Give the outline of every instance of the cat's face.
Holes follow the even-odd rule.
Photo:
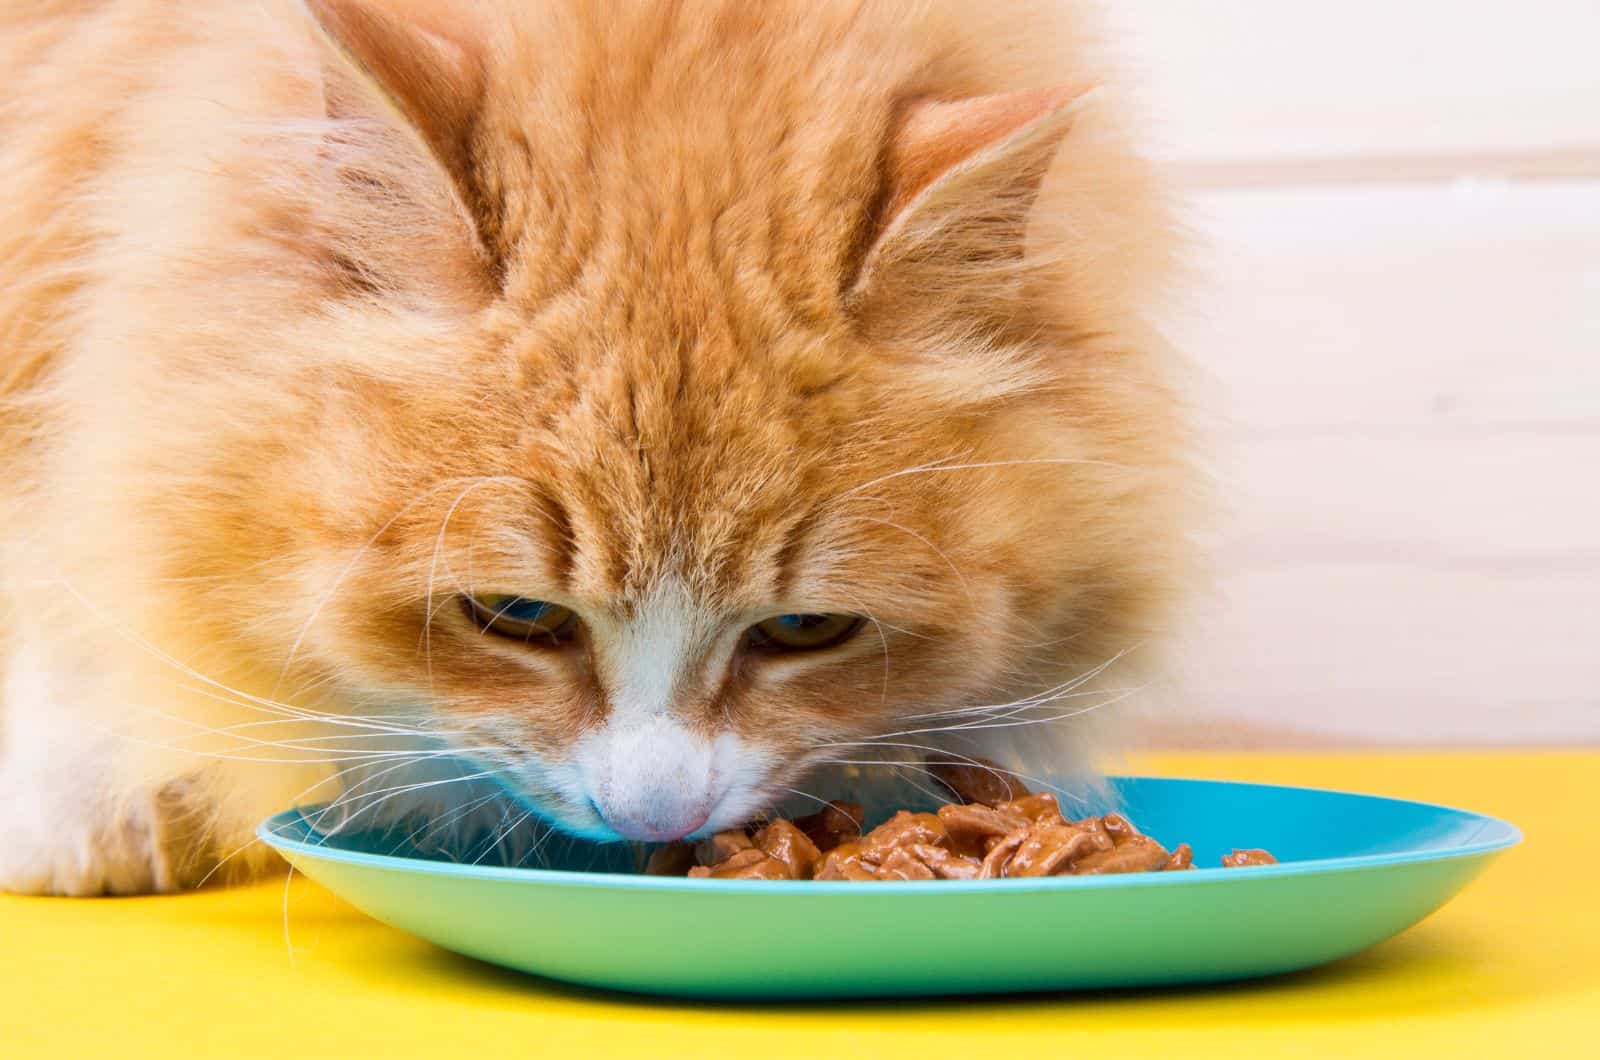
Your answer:
[[[378,351],[321,374],[294,468],[270,506],[288,513],[300,580],[261,587],[296,619],[295,650],[367,698],[424,704],[451,743],[572,832],[662,840],[729,827],[799,787],[812,766],[933,745],[941,711],[1028,695],[1132,645],[1169,587],[1170,404],[1147,363],[1063,309],[1059,272],[1030,276],[1020,263],[1028,209],[1070,123],[1071,92],[1015,93],[909,107],[887,87],[848,83],[833,133],[796,136],[784,115],[737,110],[742,129],[706,125],[681,98],[656,115],[641,103],[616,114],[548,91],[513,91],[491,74],[469,154],[455,159],[437,132],[448,113],[411,114],[470,208],[495,275],[444,313],[357,292],[317,341],[330,348]],[[593,141],[569,163],[600,178],[580,196],[558,171],[564,145],[587,126]],[[381,78],[386,40],[345,42]],[[549,157],[527,147],[539,130],[551,138]],[[526,99],[557,109],[529,116]]]
[[[1051,463],[1066,451],[1046,412],[1023,399],[964,405],[894,356],[846,333],[826,335],[789,326],[751,341],[710,324],[679,340],[657,298],[605,286],[502,334],[462,340],[483,350],[472,385],[403,403],[380,384],[351,390],[338,414],[386,459],[392,478],[365,493],[376,503],[328,540],[321,568],[342,581],[319,622],[318,645],[387,694],[428,702],[454,741],[573,831],[656,839],[729,826],[797,786],[815,762],[860,760],[873,750],[859,741],[913,729],[890,744],[926,744],[909,718],[1000,689],[1065,623],[1079,589],[1069,580],[1052,585],[1074,517],[1050,508],[1098,503],[1091,491],[1117,474],[1102,467]],[[567,362],[565,384],[549,384],[558,361]]]

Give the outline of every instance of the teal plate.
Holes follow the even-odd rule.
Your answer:
[[[1030,991],[1179,984],[1263,976],[1311,967],[1358,952],[1411,926],[1444,904],[1521,835],[1515,827],[1497,819],[1440,806],[1348,793],[1268,785],[1151,778],[1112,778],[1108,803],[1169,847],[1188,840],[1199,865],[1215,866],[1232,847],[1263,847],[1281,859],[1274,866],[1106,876],[936,882],[771,882],[650,877],[625,872],[636,852],[575,841],[553,846],[548,868],[517,868],[434,860],[395,850],[395,833],[323,835],[300,810],[278,815],[261,824],[259,835],[305,874],[380,921],[475,958],[561,980],[626,991],[710,998],[836,997]]]

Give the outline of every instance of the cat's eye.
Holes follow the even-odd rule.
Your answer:
[[[463,597],[464,606],[475,623],[483,631],[527,642],[541,641],[558,644],[570,638],[578,627],[578,616],[570,608],[544,601],[520,596],[491,594]]]
[[[784,614],[767,619],[752,627],[748,634],[749,645],[754,648],[778,652],[813,651],[834,646],[854,636],[865,622],[860,616],[847,614]]]

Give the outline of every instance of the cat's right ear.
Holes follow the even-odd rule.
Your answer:
[[[866,249],[846,291],[847,303],[860,314],[871,315],[875,304],[889,304],[888,318],[903,318],[909,305],[930,313],[970,318],[985,306],[1003,310],[1004,292],[1021,275],[1029,220],[1045,176],[1079,114],[1096,94],[1097,85],[1085,83],[952,100],[919,98],[904,105],[890,131],[884,154],[882,185]]]
[[[473,138],[485,91],[487,46],[469,5],[440,3],[430,0],[303,0],[325,40],[368,88],[374,101],[391,109],[405,127],[414,133],[446,174],[486,251],[488,233],[484,229],[490,217],[474,171]]]

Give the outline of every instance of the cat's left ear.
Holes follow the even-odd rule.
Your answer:
[[[415,0],[303,0],[327,40],[422,142],[449,178],[464,207],[481,229],[483,205],[473,170],[472,135],[482,105],[486,81],[486,45],[469,4]]]
[[[868,309],[874,300],[899,296],[958,303],[974,292],[964,289],[987,275],[993,279],[1021,259],[1026,229],[1043,180],[1076,119],[1098,89],[1093,83],[948,100],[918,99],[903,106],[884,151],[882,186],[871,240],[846,295],[857,309]]]

